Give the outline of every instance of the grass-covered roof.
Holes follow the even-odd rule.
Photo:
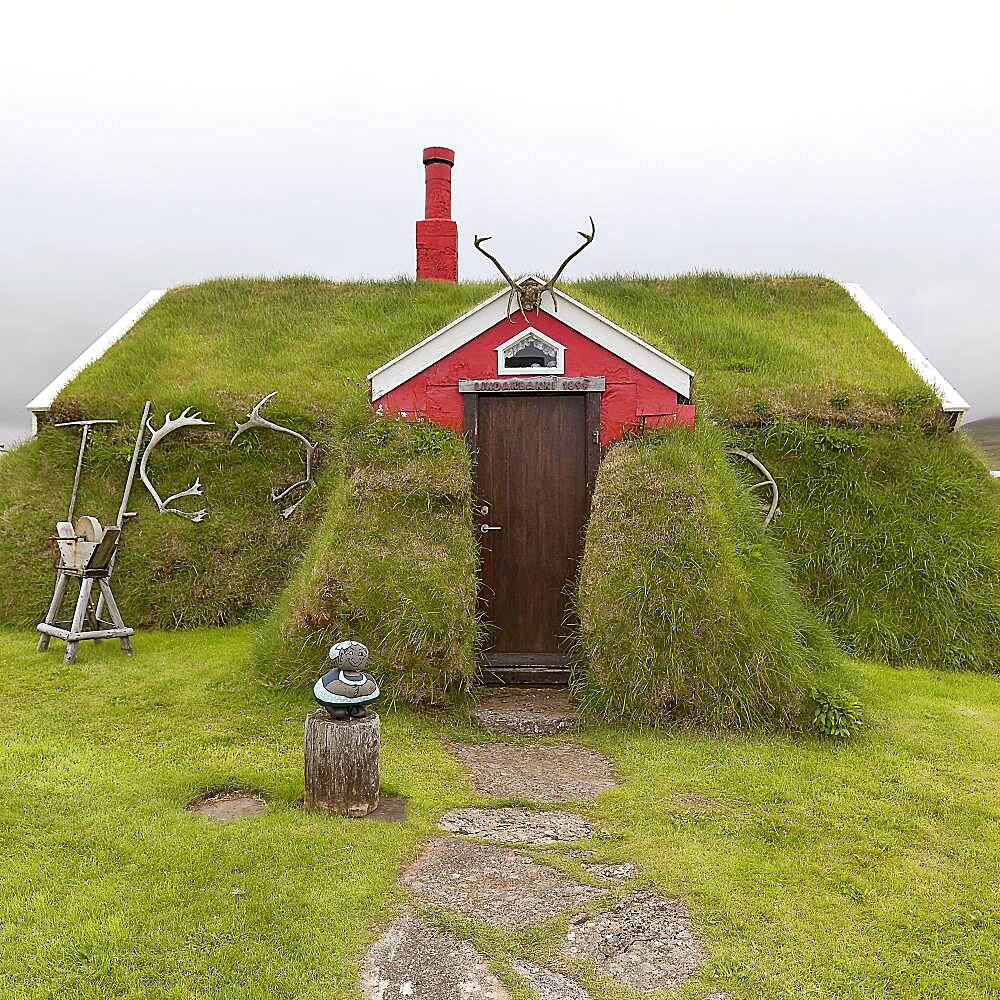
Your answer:
[[[177,395],[204,409],[278,389],[280,402],[320,415],[340,406],[347,396],[364,394],[366,374],[432,333],[497,290],[496,284],[391,282],[337,283],[309,277],[277,279],[224,279],[173,289],[98,363],[75,379],[60,398],[134,408],[145,399]],[[742,277],[708,274],[673,278],[611,277],[565,284],[567,292],[685,364],[696,373],[696,398],[719,418],[743,421],[768,413],[827,416],[842,421],[892,422],[900,407],[933,406],[933,396],[894,347],[835,282],[815,277]]]

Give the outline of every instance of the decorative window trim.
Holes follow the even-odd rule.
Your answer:
[[[561,344],[534,327],[528,326],[500,345],[495,349],[497,353],[497,374],[509,376],[514,375],[518,377],[531,377],[563,375],[565,370],[565,346]],[[540,341],[556,351],[556,364],[552,367],[529,369],[517,369],[505,367],[505,351],[528,337],[532,337]]]

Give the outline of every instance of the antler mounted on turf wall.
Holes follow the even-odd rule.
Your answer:
[[[248,420],[242,423],[236,422],[237,429],[230,441],[231,445],[246,431],[257,428],[269,430],[289,435],[301,441],[305,447],[305,477],[282,490],[272,489],[271,494],[272,501],[278,502],[298,488],[307,487],[300,498],[293,504],[281,511],[281,516],[286,519],[290,517],[315,485],[312,475],[312,458],[317,446],[300,433],[290,428],[280,425],[261,416],[260,411],[277,393],[273,391],[257,402],[248,413]]]
[[[554,287],[569,262],[586,248],[595,239],[596,229],[593,218],[589,217],[591,228],[590,234],[578,231],[584,242],[566,257],[550,278],[543,284],[530,277],[518,282],[514,280],[496,257],[483,248],[482,244],[491,239],[491,236],[474,236],[474,247],[493,263],[510,286],[511,290],[508,300],[507,317],[511,318],[515,296],[521,313],[527,319],[526,311],[536,311],[541,305],[543,296],[548,293],[553,303],[553,307],[557,312],[558,304],[553,292]]]
[[[140,478],[148,490],[161,513],[173,513],[197,523],[204,519],[207,511],[203,509],[191,512],[170,506],[173,502],[189,496],[202,496],[202,487],[199,476],[189,488],[162,499],[150,479],[148,473],[148,460],[151,453],[164,438],[173,433],[186,427],[213,426],[212,422],[203,420],[197,411],[192,412],[192,407],[186,407],[177,418],[173,418],[168,410],[163,425],[159,428],[154,428],[152,420],[148,420],[146,425],[151,437],[143,452],[139,468]]]

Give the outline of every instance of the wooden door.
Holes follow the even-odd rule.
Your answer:
[[[467,404],[473,416],[472,442],[475,450],[476,508],[475,526],[482,556],[480,607],[488,627],[487,661],[492,667],[564,665],[574,624],[570,615],[571,599],[579,562],[599,448],[595,433],[599,416],[599,397],[596,393],[479,394]]]

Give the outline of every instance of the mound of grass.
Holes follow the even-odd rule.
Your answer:
[[[738,441],[765,462],[780,485],[782,513],[772,527],[788,552],[801,588],[845,648],[854,654],[898,665],[919,664],[961,669],[1000,671],[1000,482],[991,480],[981,460],[961,435],[929,435],[917,429],[880,430],[836,428],[805,422],[784,421],[739,432]]]
[[[717,433],[702,422],[695,431],[659,431],[612,446],[598,475],[579,583],[580,646],[586,668],[580,689],[585,707],[604,716],[655,722],[666,718],[718,727],[761,728],[804,725],[812,690],[834,667],[835,656],[819,625],[804,608],[776,546],[764,534],[761,516],[736,472],[727,462]]]
[[[328,646],[346,636],[365,643],[371,651],[371,664],[389,698],[412,704],[440,704],[451,700],[471,687],[475,666],[476,552],[472,534],[471,481],[468,450],[460,436],[424,421],[415,423],[375,416],[369,410],[357,412],[357,424],[345,439],[346,467],[329,492],[327,511],[298,570],[263,631],[255,653],[259,671],[271,681],[290,686],[309,684],[321,673]]]
[[[340,414],[366,404],[366,374],[494,292],[496,285],[394,282],[341,284],[302,276],[277,280],[225,279],[171,290],[124,339],[60,393],[52,418],[109,417],[122,421],[121,428],[94,434],[77,511],[113,521],[142,402],[153,399],[155,422],[192,404],[216,427],[169,438],[154,456],[154,480],[164,494],[202,479],[207,517],[200,525],[157,512],[139,483],[131,505],[140,515],[128,528],[116,574],[117,591],[128,620],[139,626],[184,627],[237,622],[268,612],[307,546],[319,514],[334,501],[329,495],[343,445]],[[900,400],[918,398],[922,384],[841,289],[825,279],[703,276],[668,279],[608,278],[567,286],[568,290],[697,370],[699,398],[728,420],[770,406],[780,412],[823,412],[850,394],[840,417],[892,419]],[[0,565],[20,583],[0,596],[0,621],[24,627],[37,622],[50,596],[48,539],[66,509],[78,439],[68,431],[46,430],[35,440],[0,459]],[[271,486],[291,483],[302,464],[298,448],[287,437],[257,432],[228,447],[233,425],[263,393],[278,391],[267,412],[274,419],[300,429],[319,443],[320,489],[289,523],[281,520],[269,497]]]

